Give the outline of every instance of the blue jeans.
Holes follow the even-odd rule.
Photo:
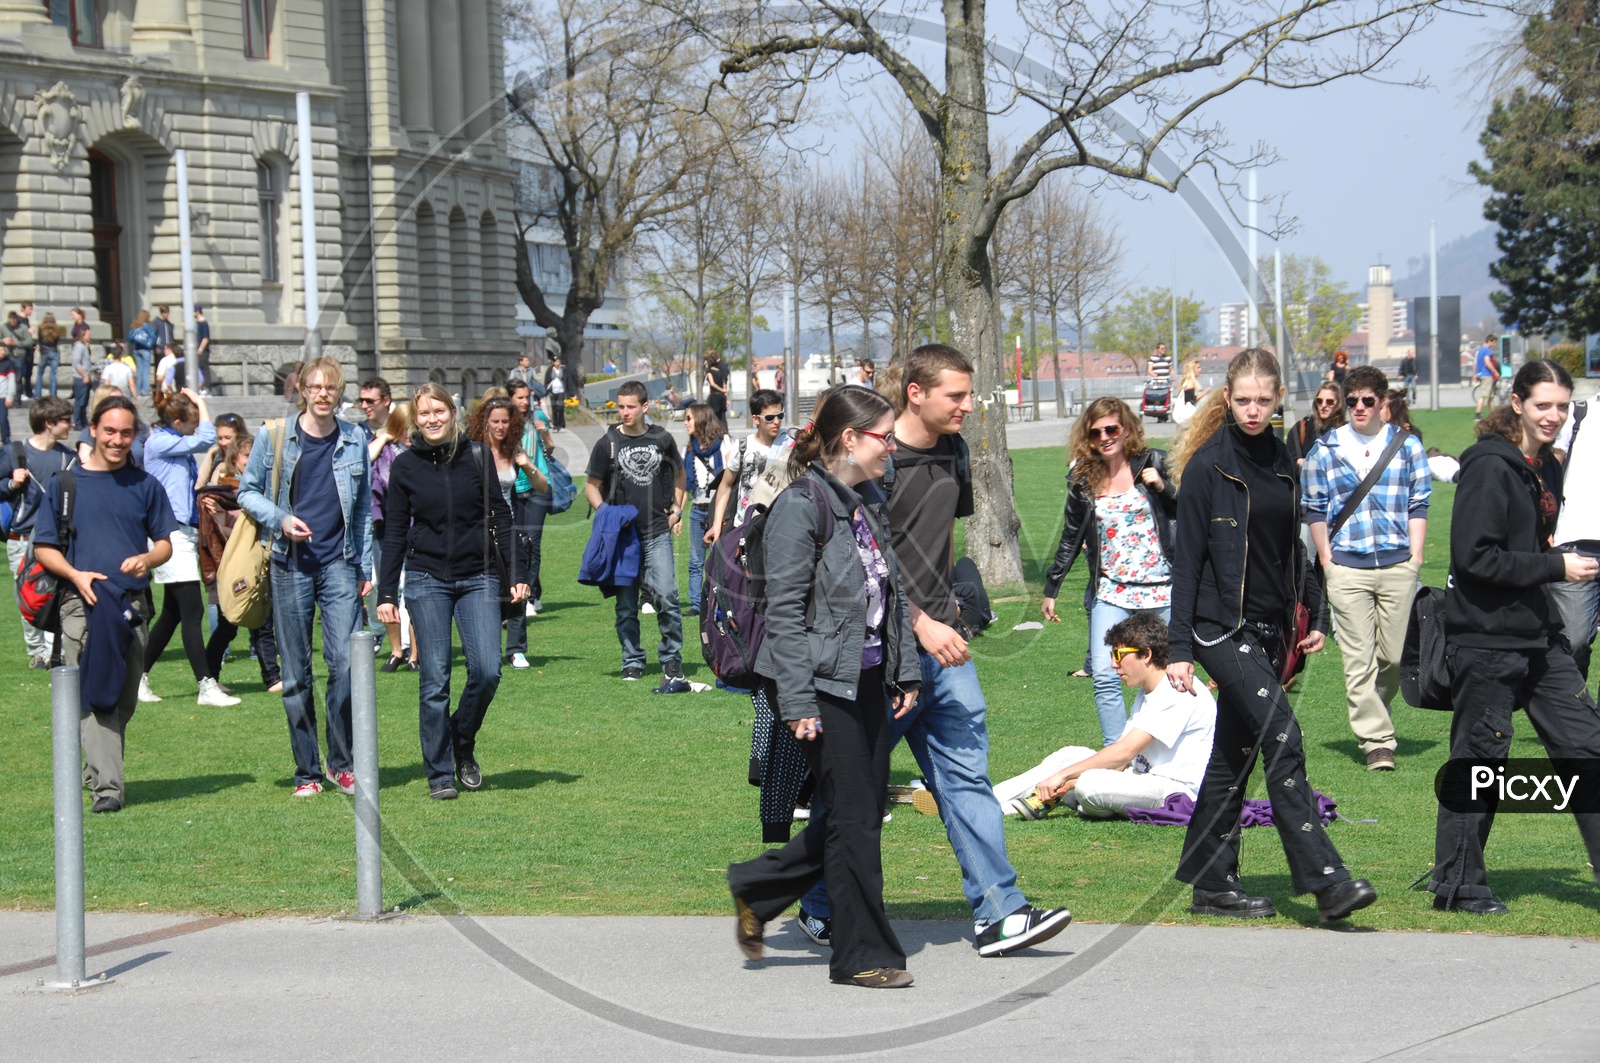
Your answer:
[[[524,551],[524,570],[527,574],[533,600],[540,599],[542,589],[538,575],[540,564],[543,526],[551,511],[549,496],[534,493],[515,496],[513,510],[515,530],[519,532],[517,548]],[[528,620],[525,609],[506,622],[505,654],[508,658],[515,653],[526,653]],[[523,536],[527,541],[527,547],[523,546]]]
[[[1597,625],[1600,620],[1600,583],[1591,581],[1579,584],[1560,582],[1547,584],[1547,590],[1565,635],[1569,640],[1574,661],[1587,684]],[[1597,556],[1589,550],[1566,544],[1561,549],[1591,557]]]
[[[915,709],[892,724],[895,741],[904,736],[936,800],[962,874],[964,892],[978,922],[987,923],[1000,920],[1028,903],[1016,884],[1016,874],[1006,855],[1003,817],[988,774],[988,743],[985,702],[973,662],[954,668],[944,668],[931,654],[919,651],[922,669],[922,686]]]
[[[406,603],[415,631],[419,664],[419,729],[423,759],[430,785],[451,781],[459,763],[475,759],[475,739],[501,679],[499,579],[486,573],[460,581],[442,580],[420,571],[407,571]],[[449,712],[452,646],[451,628],[452,617],[460,636],[468,677],[454,715]]]
[[[655,609],[660,638],[657,657],[664,668],[667,664],[681,665],[682,623],[679,606],[672,538],[670,533],[664,532],[643,541],[641,584],[620,589],[616,597],[616,629],[622,649],[622,667],[645,667],[648,658],[642,646],[638,607],[641,587],[649,593]]]
[[[87,382],[79,379],[74,372],[72,379],[73,428],[81,428],[87,426],[88,405],[91,394],[91,390]]]
[[[327,770],[331,775],[353,769],[349,638],[360,615],[359,573],[355,565],[339,560],[309,574],[274,560],[271,569],[273,616],[281,660],[284,703],[296,767],[296,785],[321,779],[311,658],[313,614],[322,612],[323,656],[327,672],[326,711]]]
[[[689,507],[688,549],[689,609],[690,613],[697,613],[701,602],[704,563],[709,548],[703,543],[703,537],[712,520],[713,509],[711,505],[694,504]]]
[[[136,384],[141,397],[150,395],[150,381],[152,362],[152,351],[134,346],[131,350],[135,364]]]
[[[1116,624],[1132,615],[1133,611],[1097,599],[1093,602],[1089,618],[1089,657],[1096,707],[1105,745],[1109,746],[1121,736],[1128,719],[1122,683],[1111,660],[1111,648],[1105,641],[1106,633]],[[1170,619],[1170,608],[1155,610],[1165,622]]]
[[[34,394],[39,397],[54,396],[57,391],[60,356],[58,348],[46,348],[40,347],[37,351],[37,383]],[[45,382],[47,368],[49,376],[49,387],[46,391]]]

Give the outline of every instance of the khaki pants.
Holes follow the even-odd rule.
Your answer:
[[[1418,579],[1418,565],[1410,561],[1378,569],[1354,568],[1333,564],[1324,569],[1326,588],[1343,659],[1350,724],[1364,754],[1378,748],[1395,749],[1396,741],[1389,707],[1398,690],[1399,676],[1398,667]]]
[[[80,735],[85,763],[84,782],[95,798],[110,797],[124,804],[124,752],[126,727],[136,708],[148,628],[148,616],[141,594],[134,601],[134,607],[147,621],[134,627],[135,634],[124,657],[127,673],[117,708],[109,713],[80,712]],[[87,634],[87,619],[83,601],[74,593],[65,593],[61,604],[62,653],[64,665],[78,666]]]

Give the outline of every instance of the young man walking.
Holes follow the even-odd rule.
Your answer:
[[[545,386],[550,399],[550,415],[555,430],[564,430],[566,426],[565,417],[565,401],[567,397],[569,378],[562,358],[556,356],[546,370],[544,376]],[[620,408],[621,400],[620,393],[617,402]]]
[[[675,441],[663,427],[645,424],[647,392],[642,382],[630,381],[620,387],[616,403],[621,424],[611,429],[594,445],[588,466],[585,497],[596,512],[609,503],[634,506],[638,511],[636,525],[642,550],[641,585],[620,588],[615,598],[616,628],[622,652],[622,680],[635,681],[642,678],[648,658],[641,644],[639,605],[641,587],[651,597],[660,634],[658,656],[664,676],[663,689],[685,681],[682,669],[682,629],[672,537],[682,533],[686,489],[683,462]]]
[[[15,574],[28,545],[47,489],[56,474],[75,463],[75,453],[65,442],[72,432],[71,403],[49,395],[29,408],[29,422],[33,433],[28,439],[14,443],[0,452],[0,500],[11,504],[14,514],[6,546],[9,568]],[[51,652],[49,635],[22,621],[22,630],[31,668],[48,668]]]
[[[359,623],[362,601],[370,591],[373,571],[370,490],[370,462],[362,427],[334,416],[345,383],[337,360],[319,358],[306,363],[300,371],[302,412],[284,425],[277,496],[270,498],[275,424],[258,432],[237,493],[240,507],[257,521],[272,547],[271,590],[274,623],[281,659],[284,703],[295,764],[295,798],[321,794],[323,777],[345,794],[354,793],[349,638]],[[325,702],[327,754],[325,769],[319,754],[311,656],[314,612],[322,614],[323,656],[327,671]]]
[[[965,417],[973,409],[972,364],[962,353],[946,345],[932,344],[916,348],[906,361],[902,382],[904,409],[895,422],[892,478],[885,476],[893,548],[902,569],[922,666],[922,693],[913,712],[894,722],[896,739],[903,734],[922,771],[962,871],[963,888],[974,913],[977,948],[981,956],[1001,956],[1043,942],[1061,931],[1072,918],[1066,908],[1034,909],[1016,886],[1016,873],[1006,856],[1002,811],[989,778],[986,704],[961,622],[952,577],[955,521],[973,513],[973,494],[966,448],[958,437]]]
[[[1399,688],[1399,663],[1423,557],[1432,477],[1422,444],[1413,433],[1385,423],[1379,413],[1389,387],[1384,373],[1369,365],[1352,368],[1345,383],[1348,423],[1325,434],[1309,454],[1301,471],[1305,517],[1320,561],[1343,660],[1349,720],[1369,770],[1393,771],[1397,744],[1390,705]],[[1368,490],[1360,489],[1375,474]]]
[[[755,422],[755,432],[734,443],[730,437],[725,440],[724,471],[716,490],[710,527],[704,538],[708,544],[715,543],[731,516],[731,526],[737,527],[743,524],[754,492],[768,469],[781,467],[793,445],[792,435],[779,440],[783,418],[782,398],[774,391],[760,388],[751,395],[750,406]]]
[[[197,369],[197,390],[202,395],[208,395],[212,386],[210,359],[212,352],[210,326],[204,315],[203,307],[196,305],[193,314],[195,325],[195,354]]]
[[[1493,409],[1496,390],[1500,377],[1500,366],[1495,350],[1495,336],[1486,334],[1482,345],[1476,350],[1474,361],[1475,420],[1482,418],[1484,407],[1486,403]]]
[[[170,538],[177,525],[165,491],[157,480],[127,462],[137,429],[136,409],[129,399],[112,396],[98,405],[91,428],[93,451],[81,469],[74,470],[71,522],[64,528],[59,518],[63,507],[60,478],[52,481],[34,529],[35,554],[42,566],[69,584],[61,589],[61,648],[66,666],[83,666],[80,676],[84,705],[80,718],[86,785],[93,794],[93,813],[117,813],[125,803],[123,758],[127,725],[135,711],[149,621],[145,604],[150,572],[171,558]]]
[[[1569,415],[1553,446],[1564,467],[1564,495],[1553,538],[1557,551],[1600,559],[1600,493],[1593,489],[1600,479],[1600,425],[1589,426],[1585,434],[1585,424],[1592,411],[1589,400],[1573,401]],[[1579,583],[1563,582],[1546,585],[1572,651],[1574,661],[1587,682],[1600,612],[1600,582],[1591,581]]]

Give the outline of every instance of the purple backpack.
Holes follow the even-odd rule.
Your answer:
[[[757,505],[750,507],[746,522],[720,536],[706,557],[700,614],[701,646],[704,661],[724,685],[752,690],[764,681],[754,668],[765,633],[766,596],[763,539],[769,507]],[[818,555],[832,535],[835,521],[822,486],[803,476],[784,489],[810,493],[817,509],[822,538],[817,544]]]

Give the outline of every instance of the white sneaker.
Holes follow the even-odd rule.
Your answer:
[[[530,667],[529,663],[525,655],[521,652],[512,654],[511,662],[513,669],[526,669]]]
[[[536,601],[529,601],[525,607],[525,618],[535,618],[538,614],[538,605]]]
[[[197,704],[202,706],[219,707],[230,707],[240,704],[241,699],[225,693],[215,679],[210,677],[200,680]]]
[[[656,610],[652,604],[648,602],[644,602],[640,607],[639,611],[641,614],[650,615],[655,614]]]
[[[141,676],[137,697],[137,700],[141,703],[158,703],[162,701],[160,697],[155,695],[151,690],[148,679],[148,673]]]

